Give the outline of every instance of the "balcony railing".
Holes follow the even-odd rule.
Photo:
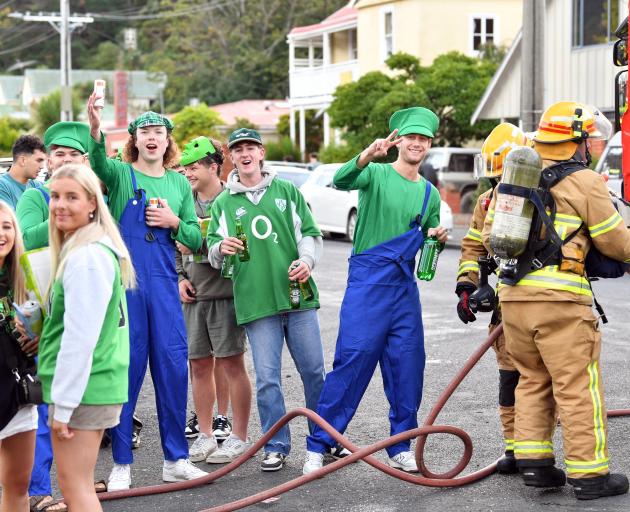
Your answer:
[[[291,100],[295,100],[321,97],[332,95],[337,87],[343,83],[356,80],[358,77],[358,61],[355,60],[336,63],[326,66],[322,65],[309,67],[294,66],[290,71],[290,96]]]

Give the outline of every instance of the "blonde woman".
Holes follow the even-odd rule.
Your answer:
[[[60,488],[70,511],[102,511],[93,486],[94,471],[103,430],[118,425],[122,405],[128,398],[129,336],[125,290],[134,286],[135,277],[129,254],[105,203],[95,174],[85,165],[67,164],[57,170],[50,182],[50,215],[49,236],[51,252],[51,283],[48,293],[48,312],[40,342],[39,374],[43,384],[44,400],[50,405],[48,422],[51,426],[53,450],[57,465]]]
[[[22,354],[17,341],[12,335],[10,324],[2,322],[0,337],[2,358],[0,362],[0,485],[2,489],[0,508],[1,512],[25,512],[29,510],[28,487],[33,463],[35,443],[35,432],[37,428],[37,410],[35,405],[18,406],[14,398],[15,379],[8,361],[12,357],[19,361],[19,366],[34,367],[34,360],[25,356],[35,350],[37,341],[28,341],[21,337]],[[26,297],[23,277],[19,264],[19,258],[23,251],[22,238],[13,209],[4,202],[0,200],[0,295],[4,308],[13,302],[22,303]],[[2,314],[8,318],[10,312],[3,309]]]

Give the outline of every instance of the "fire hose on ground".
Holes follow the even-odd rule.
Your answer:
[[[470,436],[463,430],[453,426],[433,425],[438,415],[459,385],[503,331],[503,326],[499,324],[483,344],[478,347],[442,393],[422,426],[396,435],[362,448],[352,443],[314,412],[305,408],[298,408],[287,413],[264,435],[239,458],[202,478],[188,481],[135,488],[127,490],[102,493],[98,495],[100,500],[104,501],[181,491],[209,484],[230,473],[255,455],[277,431],[296,417],[304,417],[319,425],[323,429],[336,441],[353,453],[328,465],[312,473],[304,475],[267,490],[239,500],[202,511],[203,512],[227,512],[241,509],[287,492],[360,460],[393,477],[413,484],[432,487],[454,487],[466,485],[480,480],[495,472],[496,461],[486,467],[464,476],[457,477],[467,466],[472,456],[473,448]],[[464,451],[459,462],[448,472],[437,474],[428,470],[424,461],[424,453],[427,437],[436,433],[453,435],[464,443]],[[415,453],[417,465],[420,475],[409,474],[393,468],[376,459],[372,454],[396,443],[417,437]],[[608,417],[626,416],[630,415],[630,409],[608,410]]]

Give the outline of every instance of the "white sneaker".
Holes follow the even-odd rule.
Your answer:
[[[217,449],[218,445],[216,438],[214,436],[210,437],[203,433],[199,433],[189,450],[189,458],[191,462],[200,462],[205,461],[207,457]]]
[[[212,453],[206,458],[206,462],[211,464],[220,463],[227,463],[231,462],[239,457],[243,454],[250,448],[251,444],[250,437],[245,441],[243,441],[234,434],[230,434],[228,438],[224,441],[217,450]]]
[[[303,474],[306,475],[318,470],[323,467],[324,455],[320,453],[311,451],[306,451],[306,460],[303,466]]]
[[[164,461],[163,468],[163,482],[178,482],[191,480],[201,478],[209,474],[208,473],[198,468],[187,459],[180,459],[176,461]]]
[[[394,468],[400,469],[403,471],[412,473],[418,472],[414,452],[410,451],[403,451],[393,457],[387,459],[387,464]]]
[[[110,491],[129,490],[131,483],[130,468],[130,464],[114,464],[109,476],[107,486],[107,490]]]

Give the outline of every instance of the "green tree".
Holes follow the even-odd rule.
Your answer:
[[[461,145],[469,139],[482,138],[490,131],[493,122],[484,122],[471,126],[470,119],[485,89],[498,65],[495,52],[487,59],[471,58],[456,52],[451,52],[436,58],[431,66],[421,67],[418,59],[407,54],[394,54],[386,61],[390,69],[399,72],[393,78],[381,72],[371,72],[361,77],[358,81],[340,86],[335,92],[333,101],[328,111],[333,126],[343,129],[343,138],[351,148],[364,148],[376,138],[388,135],[388,119],[394,111],[420,105],[432,109],[440,119],[440,126],[433,145]]]
[[[35,124],[35,129],[36,133],[42,136],[46,129],[55,123],[60,121],[61,95],[59,88],[39,101],[33,108],[33,116]],[[85,104],[80,95],[77,89],[73,89],[72,98],[72,105],[73,113],[75,117],[82,112]]]
[[[240,128],[247,128],[257,130],[260,128],[257,125],[246,118],[237,116],[235,119],[233,124],[228,127],[228,131],[230,132]]]
[[[5,117],[0,117],[0,156],[11,156],[11,149],[16,139],[20,136],[27,133],[31,129],[31,125],[29,121],[21,119],[17,119],[7,116]]]
[[[306,148],[306,153],[317,152],[323,143],[323,116],[316,117],[317,110],[305,110]],[[279,135],[287,137],[290,137],[290,116],[284,113],[279,119],[276,128]],[[295,133],[299,135],[299,120],[297,114],[295,117]]]
[[[364,148],[358,147],[354,147],[349,144],[332,144],[321,148],[318,154],[319,161],[323,163],[339,163],[348,161],[359,153]]]
[[[265,145],[265,159],[273,161],[290,161],[299,162],[302,160],[299,148],[293,144],[290,138],[285,136],[281,138],[279,142],[270,142]]]
[[[219,137],[217,126],[225,124],[217,112],[211,109],[203,102],[195,106],[187,106],[173,116],[174,129],[173,130],[173,137],[180,146],[194,138],[202,135],[212,137]]]

